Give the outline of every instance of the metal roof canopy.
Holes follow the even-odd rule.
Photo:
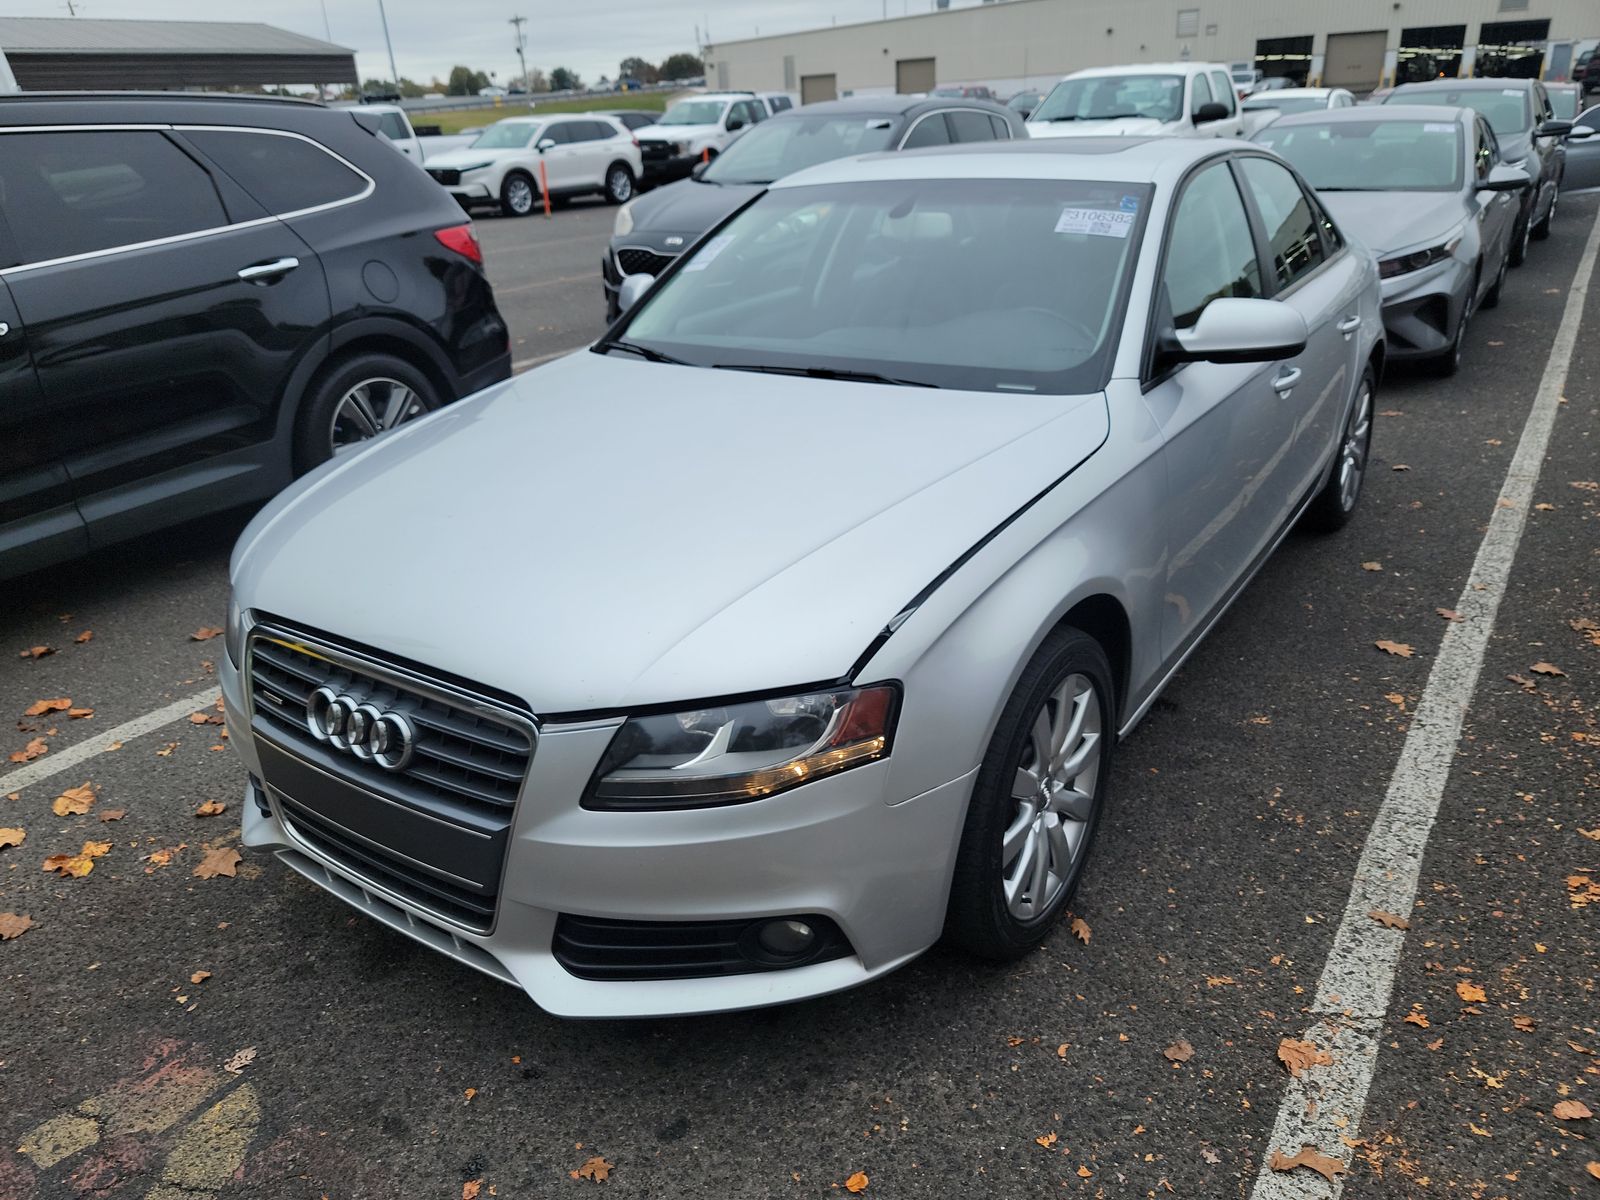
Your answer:
[[[359,83],[352,50],[261,23],[0,17],[0,48],[22,90],[166,89],[300,83]]]

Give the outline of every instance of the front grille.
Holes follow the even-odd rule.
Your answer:
[[[800,917],[818,932],[817,942],[805,956],[780,962],[761,951],[754,938],[764,920],[694,921],[634,921],[560,915],[551,948],[558,963],[571,974],[584,979],[616,981],[713,977],[785,969],[836,959],[851,953],[850,945],[837,925],[826,917],[811,915]]]
[[[617,250],[617,258],[619,269],[624,275],[643,274],[658,276],[673,262],[676,256],[658,253],[647,249],[630,247]]]
[[[451,186],[460,185],[460,170],[433,168],[427,168],[427,173],[442,185]]]
[[[680,154],[680,146],[676,143],[651,139],[640,139],[641,156],[645,161],[664,160]]]

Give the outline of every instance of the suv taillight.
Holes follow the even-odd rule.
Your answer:
[[[480,265],[483,263],[483,254],[473,226],[470,222],[465,224],[446,228],[435,231],[435,237],[446,248],[459,254]]]

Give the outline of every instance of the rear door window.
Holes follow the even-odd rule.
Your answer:
[[[1280,163],[1260,157],[1248,157],[1241,160],[1242,170],[1265,227],[1279,290],[1289,287],[1316,269],[1325,259],[1316,212],[1295,177]]]
[[[947,114],[953,136],[953,140],[958,143],[994,141],[994,131],[989,119],[989,114],[972,110],[954,110]]]
[[[222,227],[230,221],[208,171],[158,131],[88,130],[0,134],[0,195],[23,262],[39,262]]]
[[[921,118],[904,141],[902,148],[907,150],[931,146],[948,145],[951,140],[943,113],[932,113]]]
[[[996,140],[1010,140],[1012,135],[1010,126],[1005,119],[991,113],[989,118]]]
[[[273,214],[280,216],[359,197],[371,186],[370,181],[314,142],[286,134],[213,129],[187,129],[183,135]]]

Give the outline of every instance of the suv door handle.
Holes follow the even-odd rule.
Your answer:
[[[1273,380],[1272,386],[1280,395],[1287,396],[1300,381],[1303,373],[1301,369],[1296,367],[1286,369]]]
[[[1362,324],[1362,317],[1357,314],[1348,317],[1335,326],[1347,341]]]
[[[266,283],[295,269],[301,264],[296,257],[285,257],[273,261],[256,264],[239,270],[237,274],[239,279],[249,282]]]

